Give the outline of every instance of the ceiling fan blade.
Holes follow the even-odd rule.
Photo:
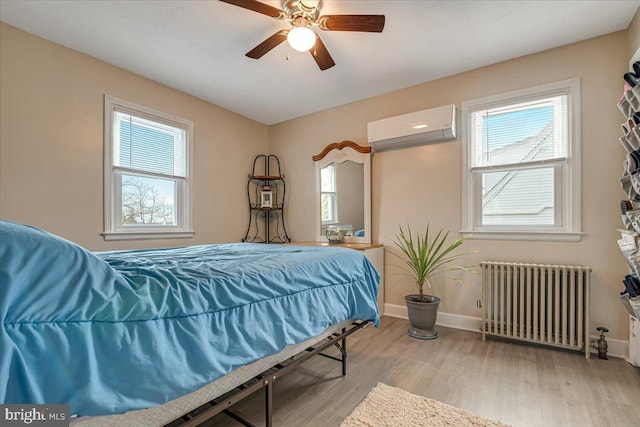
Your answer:
[[[264,3],[254,0],[220,0],[220,1],[243,8],[257,12],[274,18],[282,19],[287,15],[281,10]]]
[[[287,39],[288,30],[280,30],[265,40],[250,51],[246,53],[247,57],[255,59],[259,59],[268,52]]]
[[[385,24],[385,15],[325,15],[319,17],[317,21],[320,29],[327,31],[348,31],[371,32],[382,32]]]
[[[335,64],[331,56],[326,48],[324,44],[318,35],[316,35],[316,42],[313,48],[309,50],[314,59],[321,70],[325,70],[334,66]]]

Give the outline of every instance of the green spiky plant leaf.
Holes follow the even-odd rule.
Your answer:
[[[394,253],[398,257],[404,261],[403,269],[411,279],[415,281],[419,294],[420,301],[426,301],[423,288],[426,282],[430,288],[429,278],[441,268],[453,261],[466,255],[469,253],[451,253],[465,241],[464,237],[456,240],[450,244],[446,243],[449,233],[441,230],[433,237],[428,223],[424,235],[418,233],[414,235],[409,225],[405,231],[400,225],[399,231],[394,237],[393,242],[402,251],[402,256]],[[448,270],[457,270],[470,271],[471,267],[453,266]]]

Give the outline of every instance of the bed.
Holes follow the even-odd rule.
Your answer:
[[[0,316],[3,320],[0,335],[0,403],[62,403],[70,405],[70,413],[84,418],[126,413],[185,399],[181,407],[196,405],[192,394],[214,385],[206,399],[228,387],[267,364],[291,358],[291,354],[341,330],[350,322],[360,320],[378,324],[379,320],[376,304],[378,273],[363,255],[349,249],[252,244],[248,243],[194,246],[178,248],[92,253],[77,245],[39,229],[7,221],[0,221]],[[226,378],[234,378],[221,388]],[[121,420],[114,425],[127,425]]]

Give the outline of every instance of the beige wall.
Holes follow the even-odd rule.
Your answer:
[[[622,76],[627,67],[632,44],[637,38],[638,16],[630,30],[535,54],[339,107],[302,118],[267,127],[213,105],[92,58],[41,39],[0,23],[0,217],[40,226],[94,250],[239,241],[246,228],[246,177],[254,155],[268,151],[281,157],[287,180],[287,227],[295,241],[314,240],[314,172],[311,156],[333,141],[353,140],[366,146],[366,123],[377,119],[451,103],[459,105],[465,100],[574,77],[582,78],[582,113],[583,229],[586,234],[580,243],[565,243],[470,240],[464,245],[479,252],[468,260],[472,264],[484,259],[582,264],[593,267],[592,324],[609,326],[611,339],[627,339],[626,315],[617,297],[626,268],[615,242],[620,225],[619,202],[624,196],[617,184],[624,152],[617,140],[622,119],[615,105],[620,96]],[[106,242],[99,236],[102,228],[103,94],[108,94],[194,121],[195,127],[195,239],[181,240],[122,242]],[[400,224],[410,224],[417,229],[427,223],[456,232],[460,227],[460,140],[376,154],[373,158],[372,202],[373,240],[391,247],[391,238]],[[436,283],[432,292],[443,297],[442,311],[477,317],[481,316],[474,304],[480,296],[479,276],[468,276],[466,285]],[[400,275],[394,257],[386,256],[387,303],[402,304],[402,296],[413,291],[412,284]]]
[[[627,38],[628,47],[627,54],[628,58],[632,58],[636,52],[640,49],[640,9],[638,9],[631,22],[627,30],[628,37]]]
[[[268,128],[263,125],[203,101],[72,50],[54,44],[0,22],[0,213],[0,217],[42,227],[93,250],[170,246],[239,241],[246,231],[247,221],[246,179],[255,154],[266,153],[268,146]],[[103,99],[106,94],[194,121],[194,228],[197,235],[192,239],[105,242],[100,235],[103,224]]]
[[[330,143],[348,140],[367,145],[366,125],[369,121],[452,103],[460,108],[462,101],[580,76],[582,87],[582,167],[583,183],[582,206],[583,240],[576,243],[469,240],[465,243],[466,249],[479,251],[468,259],[473,265],[482,260],[505,260],[586,265],[593,268],[592,305],[592,334],[598,324],[607,326],[613,339],[628,340],[628,318],[618,299],[622,279],[628,270],[616,243],[619,236],[616,228],[621,227],[619,203],[624,196],[618,181],[625,152],[618,142],[622,117],[616,107],[622,88],[622,76],[628,64],[627,32],[623,31],[475,70],[368,99],[272,126],[269,130],[270,151],[281,157],[288,179],[288,229],[294,241],[313,240],[313,192],[314,184],[312,156]],[[417,229],[429,222],[435,227],[450,230],[456,235],[461,225],[461,144],[459,140],[375,154],[372,163],[372,191],[373,241],[385,244],[387,252],[398,226],[408,224]],[[480,318],[476,302],[481,296],[479,275],[470,275],[463,286],[449,280],[445,287],[441,278],[431,291],[443,298],[441,311]],[[403,295],[413,292],[413,284],[402,276],[395,259],[387,254],[385,258],[386,303],[403,305]]]

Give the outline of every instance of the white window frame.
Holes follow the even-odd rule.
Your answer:
[[[105,240],[128,240],[182,238],[191,238],[195,234],[192,227],[193,184],[192,180],[193,132],[193,122],[127,101],[110,96],[105,94],[104,99],[104,230],[102,234]],[[150,120],[186,129],[185,178],[180,185],[181,189],[176,188],[176,226],[155,225],[151,226],[139,226],[122,226],[121,185],[122,172],[114,164],[115,148],[113,144],[113,133],[114,113],[116,109]],[[136,171],[126,171],[127,174],[136,175]],[[153,177],[153,174],[141,174],[137,175]]]
[[[462,102],[462,217],[461,234],[472,239],[528,240],[565,241],[579,241],[583,234],[581,230],[581,190],[580,83],[579,77],[561,81],[490,96],[468,101]],[[540,161],[523,166],[516,165],[500,166],[500,170],[511,166],[515,169],[544,166],[555,167],[555,206],[556,222],[560,226],[481,226],[481,215],[482,187],[479,179],[473,180],[471,157],[471,115],[472,111],[523,102],[553,96],[560,94],[567,94],[568,142],[566,158]],[[492,166],[480,168],[472,168],[477,171],[490,171]]]
[[[339,223],[338,212],[338,205],[337,182],[337,166],[335,163],[325,166],[325,168],[332,167],[333,185],[334,191],[330,192],[325,192],[321,191],[321,200],[323,195],[328,195],[332,200],[332,218],[329,220],[323,220],[322,223],[323,226],[334,225]]]

